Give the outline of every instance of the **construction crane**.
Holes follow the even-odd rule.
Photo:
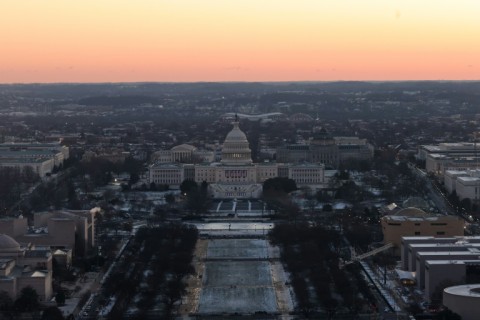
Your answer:
[[[346,261],[340,260],[339,264],[339,268],[341,269],[347,265],[351,264],[358,261],[362,260],[368,257],[372,256],[389,249],[393,247],[393,243],[388,243],[380,247],[365,253],[358,255],[356,255],[355,250],[352,246],[351,249],[352,254],[351,257],[349,261]]]

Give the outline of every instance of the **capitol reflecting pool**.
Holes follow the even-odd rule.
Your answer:
[[[291,288],[288,284],[288,276],[281,263],[279,248],[270,244],[267,238],[268,233],[274,226],[274,222],[252,221],[244,221],[238,222],[224,221],[190,223],[198,228],[200,235],[195,252],[195,275],[191,280],[187,296],[184,300],[183,314],[190,316],[208,317],[221,315],[248,316],[260,313],[270,318],[280,315],[289,317],[290,312],[294,311],[294,304]]]
[[[195,225],[201,234],[228,235],[255,235],[266,234],[273,228],[274,224],[270,222],[240,222],[236,223],[224,222],[213,222],[209,223],[192,223],[192,225]]]

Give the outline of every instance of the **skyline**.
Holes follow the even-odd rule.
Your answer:
[[[4,1],[0,3],[0,12],[4,13],[0,22],[0,38],[2,42],[2,53],[0,57],[0,83],[101,82],[197,82],[224,81],[228,82],[257,81],[340,81],[359,80],[372,81],[433,80],[480,80],[480,20],[480,2],[472,0],[448,1],[376,1],[372,0],[312,1],[265,0],[219,1],[212,0],[158,1],[143,0],[137,1],[117,0],[70,2],[55,0],[38,1]]]

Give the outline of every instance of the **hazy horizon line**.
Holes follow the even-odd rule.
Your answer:
[[[57,85],[66,84],[193,84],[216,83],[228,84],[245,83],[324,83],[349,83],[353,82],[372,83],[388,83],[411,82],[480,82],[480,78],[478,79],[422,79],[398,80],[394,79],[386,80],[366,80],[368,79],[360,80],[243,80],[227,80],[209,81],[205,80],[191,81],[90,81],[86,82],[82,81],[43,82],[0,82],[0,85]]]

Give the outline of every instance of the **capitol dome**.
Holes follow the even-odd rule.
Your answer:
[[[239,124],[238,122],[234,122],[234,126],[232,130],[226,136],[224,144],[230,142],[246,142],[248,145],[248,141],[246,136],[244,132],[239,128]]]
[[[20,247],[19,243],[9,236],[5,234],[0,234],[0,252],[16,252],[20,251]]]
[[[245,134],[239,127],[239,122],[235,121],[233,124],[233,128],[227,135],[224,142],[222,150],[222,158],[221,163],[229,165],[243,165],[252,163],[251,155],[251,151],[247,138]]]

